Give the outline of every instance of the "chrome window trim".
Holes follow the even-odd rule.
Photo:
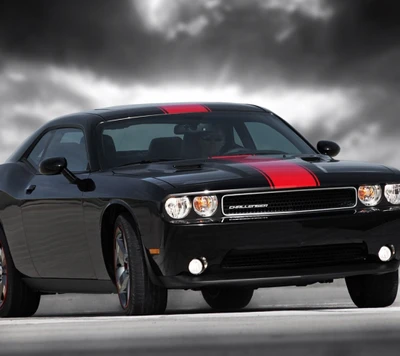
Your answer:
[[[295,214],[311,212],[319,212],[339,210],[354,209],[357,205],[357,189],[354,187],[335,187],[331,188],[327,188],[307,189],[283,190],[272,190],[265,192],[249,192],[233,194],[227,194],[221,197],[221,211],[223,216],[230,217],[239,217],[262,216],[284,215],[291,214]],[[226,214],[224,211],[224,198],[232,196],[255,195],[281,193],[302,192],[313,191],[338,190],[342,190],[347,189],[354,190],[355,196],[355,204],[352,206],[346,207],[323,209],[318,209],[304,210],[281,212],[276,212],[264,213],[266,212],[259,213],[237,214]]]

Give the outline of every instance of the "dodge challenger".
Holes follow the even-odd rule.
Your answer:
[[[254,105],[222,103],[188,103],[184,104],[156,104],[110,107],[64,116],[48,122],[22,143],[0,168],[0,317],[21,317],[33,315],[39,306],[41,295],[61,293],[116,293],[125,315],[158,314],[166,310],[168,289],[199,290],[210,307],[222,310],[240,309],[248,305],[255,289],[278,286],[304,286],[344,278],[349,293],[356,306],[363,308],[390,306],[396,298],[400,255],[400,170],[383,165],[334,159],[341,149],[333,141],[319,141],[316,148],[291,126],[271,111]]]

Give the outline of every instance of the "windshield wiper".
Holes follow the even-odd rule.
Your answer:
[[[123,164],[116,167],[116,168],[133,165],[147,164],[154,163],[162,162],[175,161],[179,161],[183,159],[156,159],[154,160],[145,160],[133,162]]]
[[[291,155],[288,153],[283,151],[275,150],[266,150],[264,151],[259,151],[253,152],[250,154],[257,155]]]
[[[240,149],[235,152],[232,149],[232,152],[228,152],[224,154],[221,154],[221,156],[228,156],[255,155],[291,155],[286,152],[275,150],[254,151],[251,150]]]

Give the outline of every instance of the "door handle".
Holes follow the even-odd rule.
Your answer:
[[[31,185],[27,188],[26,189],[26,194],[30,194],[35,190],[36,186],[37,185]]]

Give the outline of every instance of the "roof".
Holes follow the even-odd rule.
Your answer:
[[[233,111],[248,112],[265,112],[266,110],[257,106],[249,104],[228,103],[210,102],[203,102],[199,103],[159,103],[147,104],[131,105],[117,106],[95,109],[84,113],[99,115],[101,116],[106,120],[124,117],[147,115],[162,114],[186,113],[195,112]]]
[[[131,117],[164,114],[190,113],[203,112],[233,111],[240,112],[271,112],[255,105],[247,104],[230,103],[208,102],[202,102],[200,103],[158,103],[118,106],[108,107],[79,112],[59,117],[49,121],[44,125],[44,129],[54,125],[77,124],[82,124],[85,120],[92,123],[111,120]]]

